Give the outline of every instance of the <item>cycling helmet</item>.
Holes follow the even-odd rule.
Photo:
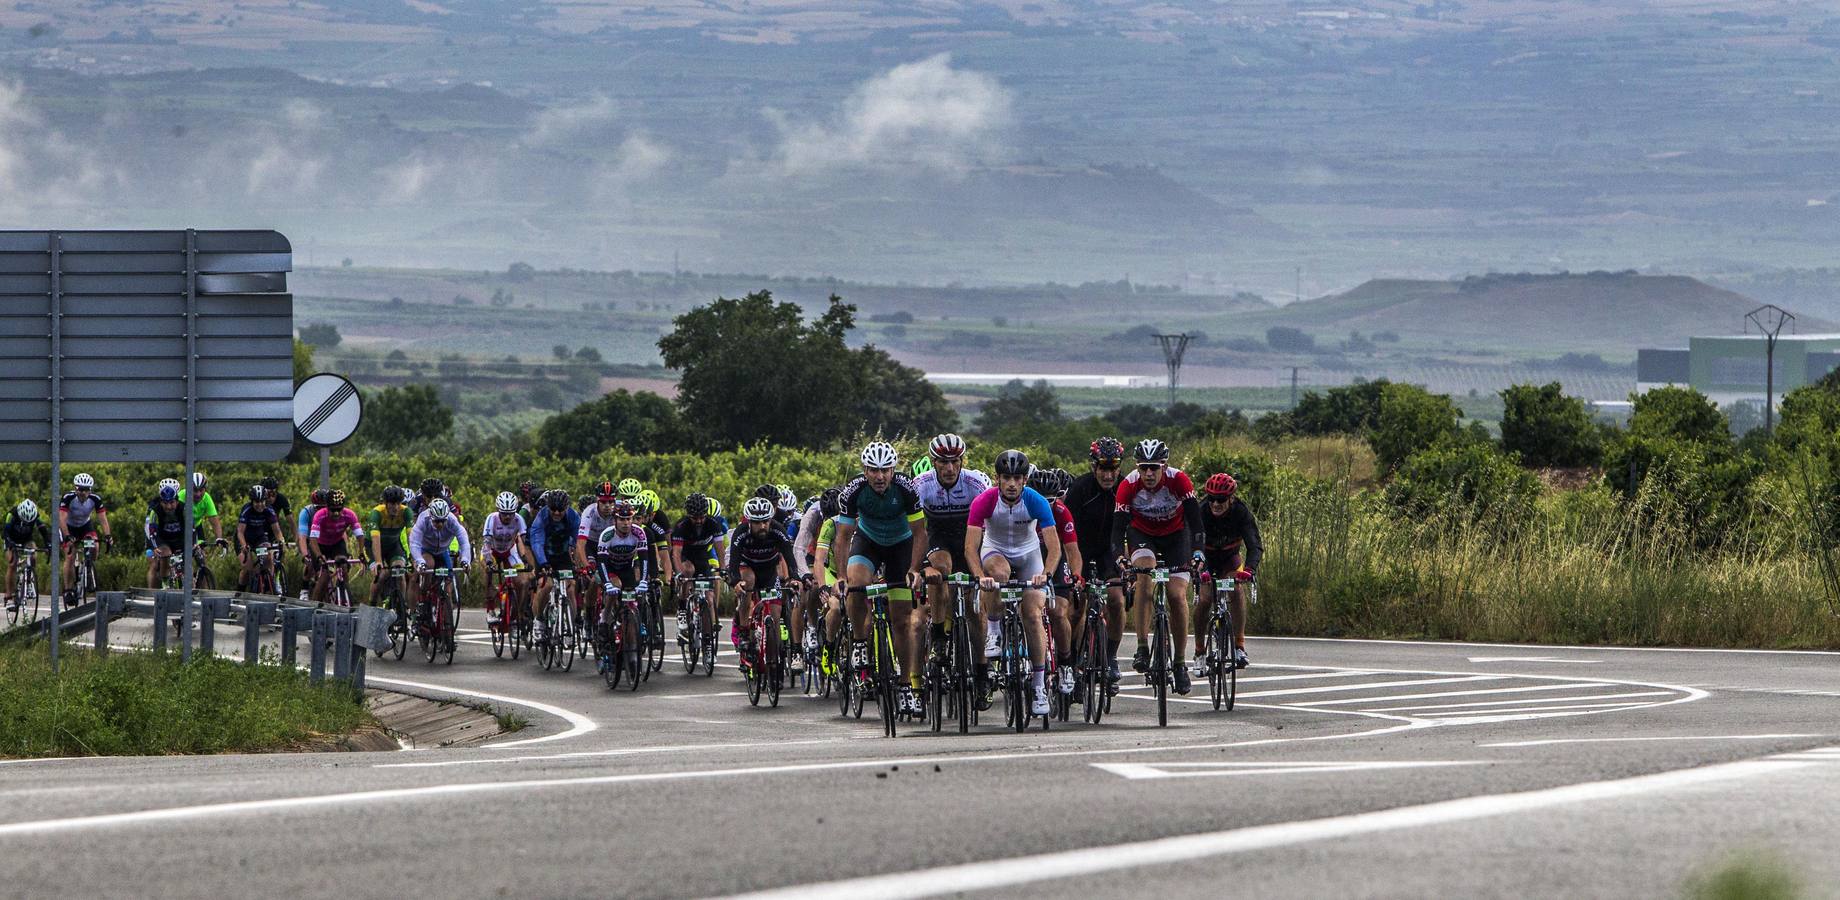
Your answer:
[[[330,492],[325,489],[315,489],[310,496],[311,502],[315,505],[324,506],[327,502]],[[177,490],[175,486],[175,497]]]
[[[449,505],[445,500],[437,499],[430,503],[428,510],[429,515],[433,520],[440,521],[444,521],[449,518],[450,509]]]
[[[502,492],[497,495],[495,503],[497,510],[501,512],[516,512],[519,505],[519,501],[516,495],[510,492]]]
[[[613,515],[615,518],[628,519],[634,518],[637,512],[635,506],[631,501],[622,499],[616,502],[613,509]]]
[[[195,488],[202,491],[206,485],[207,479],[204,472],[198,471],[194,471],[192,475],[192,483]]]
[[[924,474],[934,469],[933,461],[930,456],[921,456],[912,463],[910,470],[912,477],[917,479]]]
[[[865,446],[861,453],[861,464],[867,468],[892,468],[898,463],[898,456],[893,446],[885,441],[874,441]]]
[[[159,500],[165,502],[176,502],[178,498],[178,492],[176,488],[169,486],[164,486],[160,488],[158,495]]]
[[[158,486],[162,488],[170,486],[176,493],[180,487],[180,483],[177,479],[171,478],[165,478],[160,481]]]
[[[392,485],[384,489],[381,496],[382,503],[390,504],[399,504],[404,501],[406,492],[399,486]]]
[[[20,502],[15,509],[16,515],[22,522],[29,523],[36,521],[39,514],[38,508],[34,501],[27,499]]]
[[[1094,462],[1117,463],[1123,459],[1125,451],[1123,444],[1117,438],[1101,437],[1092,442],[1089,453],[1090,459]]]
[[[602,502],[610,502],[616,499],[615,486],[611,481],[602,481],[596,487],[594,492],[596,500]]]
[[[628,477],[620,480],[617,486],[617,492],[620,496],[628,498],[636,498],[644,489],[642,483],[637,479]]]
[[[333,489],[330,493],[327,503],[328,508],[336,510],[343,508],[346,502],[346,496],[342,490]]]
[[[1011,449],[1004,451],[998,455],[993,466],[995,474],[999,476],[1027,476],[1032,468],[1025,454],[1019,450]]]
[[[685,501],[684,508],[686,515],[692,518],[698,518],[709,515],[711,508],[711,502],[707,496],[699,492],[689,494]]]
[[[79,473],[73,480],[74,487],[86,490],[93,490],[95,486],[95,481],[91,475],[87,473]]]
[[[1068,470],[1057,467],[1053,471],[1055,476],[1057,489],[1056,496],[1064,496],[1070,488],[1073,478],[1072,474]]]
[[[776,504],[780,496],[780,491],[777,486],[770,484],[762,484],[753,491],[752,497],[766,499],[771,504]]]
[[[545,495],[544,502],[548,509],[559,512],[566,510],[569,506],[570,500],[566,492],[558,490],[552,490]]]
[[[709,515],[718,518],[722,518],[724,514],[722,505],[719,500],[712,498],[708,500],[709,508]]]
[[[435,497],[440,495],[444,487],[443,483],[439,479],[430,477],[425,479],[420,486],[419,493],[425,497]]]
[[[655,514],[662,506],[661,499],[655,491],[647,489],[642,491],[637,495],[636,502],[645,515],[650,516]]]
[[[518,493],[521,499],[528,501],[539,495],[540,491],[539,485],[532,480],[526,479],[519,484],[518,489]]]
[[[1150,438],[1142,441],[1138,444],[1135,453],[1138,463],[1143,464],[1153,463],[1166,464],[1170,456],[1170,451],[1168,445],[1158,439]]]
[[[841,490],[837,488],[831,488],[824,491],[820,497],[819,504],[821,517],[827,520],[835,517],[841,513]]]
[[[796,511],[798,507],[798,498],[787,486],[781,485],[776,507],[779,511],[789,513]]]
[[[251,502],[261,502],[266,500],[268,496],[268,490],[261,484],[259,483],[251,486],[248,493]]]
[[[259,483],[264,489],[272,494],[278,492],[278,479],[272,475],[261,479]]]
[[[1204,486],[1204,492],[1211,497],[1230,498],[1234,495],[1239,483],[1228,473],[1217,473],[1208,478]]]
[[[1054,477],[1051,469],[1038,468],[1031,466],[1027,479],[1026,486],[1034,490],[1045,497],[1053,497]]]
[[[966,449],[963,439],[955,433],[944,433],[934,437],[929,446],[929,455],[932,459],[940,461],[962,459]]]
[[[774,504],[762,497],[752,497],[744,505],[744,515],[750,522],[759,521],[768,521],[772,519],[774,512]]]

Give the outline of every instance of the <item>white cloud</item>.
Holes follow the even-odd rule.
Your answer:
[[[950,55],[942,53],[921,61],[900,65],[863,83],[844,102],[831,123],[796,123],[774,110],[766,112],[783,133],[777,161],[784,174],[795,174],[841,166],[884,168],[922,167],[956,172],[1002,149],[1002,138],[1012,122],[1012,95],[992,75],[952,68]]]
[[[23,86],[0,81],[0,212],[8,215],[50,209],[74,209],[99,202],[108,194],[111,184],[122,180],[100,162],[94,149],[73,141],[51,126],[29,105]]]
[[[418,155],[382,170],[384,199],[391,202],[400,203],[411,201],[420,197],[435,180],[440,166]]]
[[[642,133],[629,137],[622,143],[613,175],[621,181],[635,181],[651,176],[664,166],[671,159],[667,149]]]
[[[611,99],[603,95],[596,96],[578,104],[545,108],[533,116],[529,143],[533,145],[550,144],[611,122],[616,114],[615,104]]]

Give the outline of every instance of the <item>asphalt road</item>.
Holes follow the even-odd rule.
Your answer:
[[[834,703],[789,693],[779,709],[750,708],[734,668],[686,676],[674,658],[636,692],[609,692],[587,665],[547,674],[529,660],[494,660],[482,634],[469,632],[453,666],[371,661],[375,686],[487,700],[522,712],[534,725],[484,748],[364,754],[281,754],[191,758],[45,760],[0,763],[0,896],[222,896],[685,897],[779,890],[796,897],[996,896],[1523,897],[1679,897],[1684,880],[1738,851],[1765,850],[1786,861],[1815,896],[1836,895],[1840,863],[1828,849],[1840,787],[1840,656],[1815,653],[1682,651],[1254,638],[1236,711],[1209,709],[1203,683],[1156,728],[1152,704],[1133,677],[1100,727],[1073,722],[1016,735],[987,720],[975,733],[935,735],[915,724],[887,740],[872,706],[861,721],[839,718]]]

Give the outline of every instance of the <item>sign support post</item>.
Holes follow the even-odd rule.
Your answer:
[[[50,662],[54,675],[58,674],[60,666],[59,647],[61,636],[60,606],[63,600],[61,579],[63,527],[58,521],[59,502],[62,496],[61,473],[62,449],[62,382],[61,309],[62,305],[61,276],[61,235],[54,231],[49,236],[50,283],[49,308],[51,333],[50,374],[51,389],[50,394],[50,507],[46,512],[54,524],[49,550],[51,595],[50,616]]]

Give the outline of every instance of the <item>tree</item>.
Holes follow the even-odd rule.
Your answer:
[[[316,323],[301,326],[299,330],[299,339],[306,344],[316,347],[330,349],[338,346],[342,339],[335,325],[328,323]]]
[[[1582,399],[1564,396],[1560,382],[1553,382],[1542,386],[1527,384],[1512,386],[1499,392],[1505,404],[1501,430],[1501,446],[1505,451],[1518,454],[1525,465],[1538,468],[1557,467],[1571,468],[1597,466],[1604,456],[1601,434]]]
[[[651,392],[633,393],[620,389],[545,420],[537,429],[536,446],[540,452],[570,459],[587,459],[610,447],[621,447],[631,452],[664,452],[682,450],[686,438],[681,417],[670,401]]]
[[[437,371],[443,379],[454,380],[468,378],[472,373],[472,364],[460,354],[444,354],[439,359],[437,365]]]
[[[443,440],[451,435],[453,427],[453,411],[441,401],[435,386],[428,384],[409,384],[401,387],[389,388],[365,398],[362,418],[357,437],[363,447],[381,450],[397,450],[425,441]]]
[[[1460,434],[1458,423],[1460,413],[1448,396],[1431,393],[1414,385],[1388,384],[1382,388],[1378,415],[1368,438],[1380,464],[1389,468],[1396,468],[1415,452],[1453,442]]]
[[[552,347],[552,354],[555,359],[559,361],[569,361],[572,357],[572,353],[565,344],[557,344]]]
[[[533,279],[537,270],[532,266],[523,262],[513,262],[508,266],[506,279],[513,282],[527,282]]]
[[[713,448],[766,442],[816,448],[839,438],[854,424],[839,417],[838,411],[854,409],[863,399],[863,386],[851,379],[862,367],[844,341],[854,322],[854,308],[833,294],[824,313],[808,324],[799,305],[773,300],[770,292],[762,290],[738,299],[721,298],[674,318],[674,330],[657,341],[666,367],[680,370],[678,404],[700,447]]]
[[[561,390],[554,382],[547,380],[539,380],[530,387],[528,394],[531,404],[537,408],[554,410],[561,409],[565,401]]]
[[[595,348],[590,346],[582,346],[575,352],[574,357],[576,360],[589,365],[598,366],[603,363],[603,358],[599,351]]]
[[[297,385],[315,373],[313,358],[313,347],[296,338],[293,342],[293,360],[292,364],[294,381]]]
[[[1027,429],[1058,425],[1065,420],[1057,396],[1045,380],[1039,380],[1030,386],[1017,379],[1002,385],[996,397],[982,403],[974,426],[980,433],[988,435],[1004,430]]]
[[[1726,419],[1711,400],[1693,388],[1666,386],[1633,396],[1633,408],[1629,428],[1631,435],[1653,438],[1671,438],[1728,447],[1732,440]]]
[[[1306,392],[1290,415],[1290,427],[1297,433],[1308,435],[1342,434],[1363,435],[1376,425],[1379,418],[1383,393],[1390,384],[1385,378],[1369,382],[1358,382],[1348,386],[1329,389],[1326,393]]]
[[[1312,352],[1316,349],[1314,338],[1297,328],[1285,326],[1278,326],[1267,329],[1265,342],[1274,350],[1284,352]]]
[[[853,408],[852,418],[860,421],[863,432],[890,436],[929,436],[958,428],[958,417],[937,386],[926,380],[923,372],[899,363],[882,350],[872,346],[866,346],[853,352],[855,375],[852,380],[861,388],[860,398]]]

